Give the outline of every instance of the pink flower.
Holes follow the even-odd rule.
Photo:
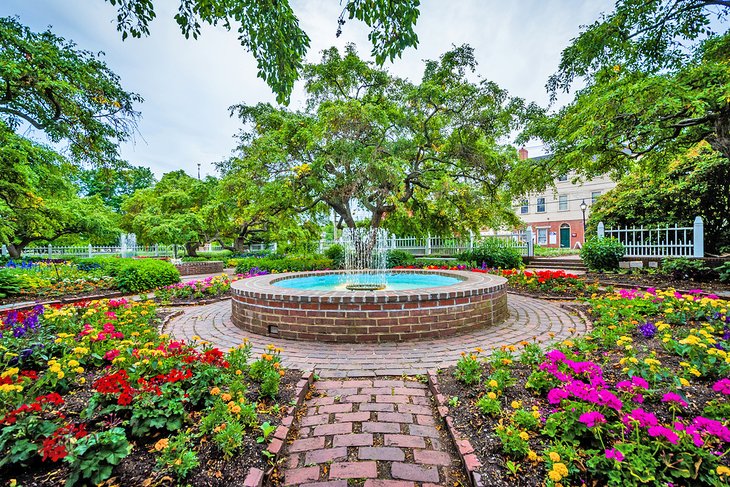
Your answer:
[[[554,388],[547,393],[548,400],[550,404],[559,404],[564,399],[568,398],[571,394],[566,391],[558,388]]]
[[[663,396],[661,401],[665,403],[676,404],[682,407],[686,407],[687,403],[682,397],[677,394],[673,392],[668,392]]]
[[[632,411],[623,417],[622,421],[626,426],[630,426],[630,422],[636,422],[642,427],[647,427],[654,426],[658,425],[658,421],[655,415],[640,408],[637,408]]]
[[[117,349],[114,349],[110,350],[105,354],[103,358],[110,361],[114,360],[116,357],[120,355],[120,351]]]
[[[730,395],[730,379],[726,378],[724,378],[719,381],[713,385],[712,389],[715,391],[725,395]]]
[[[606,423],[606,419],[604,415],[599,412],[588,412],[583,414],[579,417],[579,421],[585,424],[589,429],[597,425],[597,424]]]
[[[663,437],[668,441],[673,444],[677,444],[679,438],[677,434],[669,428],[663,426],[657,425],[655,426],[651,426],[648,430],[649,436],[654,437]]]
[[[614,459],[619,462],[621,462],[624,460],[624,456],[621,452],[621,451],[615,448],[611,448],[613,449],[606,449],[605,451],[605,455],[607,459]]]

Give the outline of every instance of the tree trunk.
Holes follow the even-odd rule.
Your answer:
[[[724,157],[730,161],[730,107],[726,107],[721,110],[719,115],[714,124],[714,133],[707,138],[707,140],[713,149],[721,153]]]
[[[184,244],[187,256],[192,257],[197,257],[197,250],[199,243],[197,242],[186,242],[185,245]]]
[[[26,246],[22,244],[18,244],[8,243],[6,247],[11,258],[16,259],[20,259],[22,255],[23,248]]]

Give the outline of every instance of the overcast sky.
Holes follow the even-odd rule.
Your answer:
[[[151,34],[148,38],[122,40],[115,27],[116,9],[103,0],[0,0],[0,16],[17,15],[22,23],[39,32],[51,25],[54,33],[76,42],[81,49],[104,52],[107,65],[120,76],[123,88],[140,94],[146,100],[138,108],[142,113],[135,141],[122,146],[121,155],[132,164],[150,166],[157,175],[182,168],[194,176],[200,162],[203,175],[214,172],[212,162],[227,159],[235,145],[234,136],[241,126],[239,120],[229,118],[227,107],[237,103],[276,102],[268,86],[258,78],[255,61],[239,44],[235,33],[206,26],[198,40],[185,40],[173,18],[178,0],[155,0],[157,18],[151,25]],[[514,95],[545,105],[547,101],[544,83],[557,67],[561,50],[578,34],[580,25],[593,22],[601,12],[611,10],[612,1],[602,0],[423,0],[416,30],[420,40],[418,48],[406,50],[401,58],[385,66],[395,74],[415,80],[421,79],[423,59],[436,59],[453,45],[470,44],[475,50],[481,77],[494,81]],[[353,20],[346,23],[339,39],[335,35],[341,7],[339,0],[294,0],[292,4],[301,26],[312,39],[307,61],[316,62],[322,50],[333,45],[342,47],[349,42],[355,43],[362,57],[371,52],[365,25]],[[292,96],[291,108],[300,108],[304,104],[300,85]],[[539,147],[529,147],[532,156],[541,153]]]

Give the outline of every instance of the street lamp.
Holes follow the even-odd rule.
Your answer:
[[[580,205],[581,206],[579,206],[582,212],[583,223],[584,237],[584,244],[586,240],[585,231],[586,233],[586,213],[587,205],[584,199]]]

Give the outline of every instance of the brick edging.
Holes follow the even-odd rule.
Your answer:
[[[579,298],[576,296],[566,296],[562,297],[558,296],[545,296],[523,292],[516,290],[513,288],[508,288],[508,294],[512,294],[531,298],[549,301],[574,301]]]
[[[586,333],[590,333],[593,329],[593,321],[577,306],[570,304],[564,304],[559,307],[570,311],[575,313],[579,316],[584,323],[586,327]]]
[[[281,423],[273,433],[273,438],[267,447],[267,451],[274,455],[274,465],[278,464],[288,435],[295,418],[296,411],[301,407],[310,388],[314,381],[315,374],[314,371],[302,373],[302,377],[298,382],[295,390],[296,404],[287,408],[287,413]],[[244,480],[243,487],[262,487],[273,470],[265,472],[257,468],[251,468]]]
[[[173,319],[178,317],[185,313],[184,312],[183,310],[177,310],[164,318],[160,323],[157,328],[161,331],[159,332],[164,332],[166,328]]]
[[[185,307],[200,306],[205,305],[212,304],[223,301],[229,300],[233,297],[230,294],[225,296],[219,296],[214,298],[195,301],[172,302],[168,304],[163,304],[162,302],[154,301],[158,306],[165,307],[173,308],[178,307]]]
[[[431,392],[437,403],[438,414],[444,421],[446,425],[448,434],[456,447],[463,466],[464,466],[467,476],[472,487],[484,487],[485,485],[481,480],[481,475],[476,471],[482,465],[474,453],[474,449],[469,440],[459,432],[454,423],[453,418],[449,413],[449,409],[447,405],[446,398],[440,393],[438,377],[436,371],[431,370],[427,371],[428,385]]]
[[[651,288],[660,289],[667,289],[667,287],[658,286],[634,285],[623,283],[608,281],[600,280],[599,278],[598,283],[603,286],[610,286],[615,288],[630,289],[640,289],[645,291]],[[690,290],[680,289],[676,289],[674,290],[682,294],[689,294]],[[717,293],[710,291],[703,291],[703,292],[699,294],[700,296],[713,294],[717,295]],[[723,290],[718,292],[728,292]],[[699,285],[703,283],[697,283]],[[723,298],[722,296],[719,297]]]
[[[48,306],[62,304],[60,305],[72,304],[84,301],[89,301],[114,298],[128,296],[119,291],[109,291],[111,292],[97,294],[81,297],[68,297],[62,296],[57,299],[47,301],[25,302],[19,302],[17,307],[10,307],[15,303],[7,303],[8,308],[3,308],[0,313],[3,313],[9,311],[22,311],[29,310],[39,305]]]

